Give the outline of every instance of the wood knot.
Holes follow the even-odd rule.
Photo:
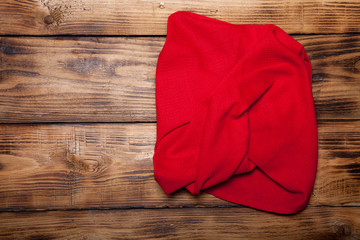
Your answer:
[[[53,16],[49,15],[48,15],[44,18],[44,22],[47,24],[51,24],[55,21],[54,20]]]
[[[75,153],[69,150],[63,150],[50,153],[50,159],[54,162],[60,162],[65,165],[67,169],[73,172],[84,173],[101,173],[106,171],[107,167],[113,163],[113,159],[105,154],[100,154],[96,155],[92,154],[87,154],[85,153],[81,155]]]
[[[105,169],[107,164],[108,164],[112,161],[109,157],[105,155],[95,156],[91,156],[87,155],[83,156],[76,155],[70,152],[66,152],[65,157],[67,164],[69,169],[82,173],[89,172],[97,173],[101,172]]]
[[[66,154],[66,159],[68,163],[69,167],[75,170],[84,171],[89,171],[90,169],[90,167],[86,162],[82,161],[80,157],[75,155],[75,154],[68,152]]]

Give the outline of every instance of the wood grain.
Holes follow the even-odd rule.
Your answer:
[[[215,0],[194,1],[102,0],[0,0],[0,239],[255,239],[360,239],[360,35],[360,6],[358,0],[341,1],[335,0],[261,0],[257,1]],[[171,195],[166,195],[155,181],[152,160],[156,134],[155,87],[155,72],[158,55],[165,41],[167,19],[170,14],[181,9],[237,24],[276,24],[289,33],[311,35],[292,35],[303,45],[310,56],[313,68],[313,92],[318,121],[319,141],[319,160],[317,177],[313,193],[308,207],[297,215],[283,216],[264,212],[223,201],[205,193],[195,197],[183,189]]]
[[[1,37],[0,45],[0,123],[27,122],[156,122],[155,99],[155,72],[158,55],[165,41],[162,37],[49,37]],[[318,119],[360,119],[360,35],[311,35],[309,36],[293,36],[304,45],[311,59],[313,68],[313,92]]]
[[[84,211],[61,211],[10,213],[0,213],[0,238],[7,239],[140,239],[260,239],[284,239],[301,240],[305,239],[328,240],[342,239],[347,240],[360,239],[360,207],[347,208],[331,207],[315,207],[306,209],[297,215],[283,216],[268,213],[246,208],[209,208],[160,209],[112,210],[94,211],[90,210]]]
[[[51,0],[27,0],[23,1],[11,0],[1,0],[0,5],[0,34],[33,35],[67,34],[100,35],[166,35],[166,24],[168,16],[175,11],[184,10],[193,12],[236,24],[263,24],[270,23],[277,24],[289,33],[343,33],[360,31],[360,8],[357,0],[342,1],[332,0],[321,1],[317,0],[283,0],[279,1],[271,0],[248,1],[225,0],[220,2],[215,0],[195,1],[186,0],[182,1],[173,0],[163,1],[149,1],[143,0],[135,1],[129,0],[115,1],[103,0],[99,1],[85,0]]]
[[[66,37],[44,38],[30,38],[0,38],[0,99],[0,122],[108,122],[151,121],[156,120],[154,91],[155,85],[155,69],[158,55],[164,42],[164,38],[106,38],[96,37],[70,38]]]
[[[0,204],[0,211],[17,210],[78,209],[89,208],[145,208],[231,206],[235,205],[204,193],[196,197],[185,191],[180,191],[168,197],[154,180],[152,158],[156,132],[156,124],[117,124],[61,124],[29,125],[0,125]],[[343,122],[319,122],[319,163],[317,179],[310,205],[315,206],[329,205],[334,206],[360,206],[360,167],[359,163],[360,155],[359,149],[360,143],[360,121],[347,121]]]

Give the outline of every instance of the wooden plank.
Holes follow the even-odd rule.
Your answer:
[[[152,158],[156,132],[155,124],[137,124],[56,124],[34,125],[0,125],[0,210],[33,210],[62,209],[103,208],[127,208],[131,207],[150,208],[177,207],[231,206],[235,205],[204,193],[197,197],[192,195],[184,190],[168,196],[162,190],[154,180]],[[319,122],[319,168],[314,192],[310,202],[312,206],[326,205],[335,206],[360,206],[360,176],[359,171],[360,121],[347,121],[343,122]]]
[[[347,208],[335,207],[311,207],[296,215],[285,216],[268,213],[246,208],[195,208],[173,209],[154,209],[86,211],[61,211],[9,213],[0,213],[0,238],[9,239],[159,239],[272,239],[290,239],[294,240],[313,239],[360,239],[360,207]]]
[[[1,47],[0,72],[0,122],[107,122],[152,121],[156,120],[155,105],[155,69],[158,55],[164,42],[164,38],[106,38],[96,37],[70,38],[66,37],[46,38],[18,38],[0,38]]]
[[[1,37],[0,45],[0,123],[21,122],[152,122],[156,121],[155,100],[155,72],[158,55],[166,38],[152,37],[139,37],[133,38],[119,37],[55,37],[49,38],[35,37]],[[313,67],[313,91],[318,119],[360,119],[360,35],[312,35],[310,36],[293,36],[304,45],[311,58]]]
[[[220,2],[215,0],[195,1],[186,0],[151,1],[144,0],[134,1],[130,0],[114,1],[104,0],[100,1],[80,0],[65,1],[61,0],[28,0],[24,1],[10,0],[1,0],[0,5],[0,34],[41,35],[61,34],[108,35],[165,35],[167,18],[171,13],[182,10],[193,12],[236,24],[263,24],[270,23],[277,24],[289,33],[337,33],[360,32],[360,8],[357,0],[342,1],[332,0],[288,0],[276,1],[270,0],[248,1],[225,0]]]

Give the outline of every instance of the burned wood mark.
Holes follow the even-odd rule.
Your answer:
[[[22,55],[35,54],[36,52],[28,47],[18,46],[20,45],[14,45],[18,43],[14,43],[7,41],[5,41],[4,38],[0,38],[0,52],[6,55]]]
[[[316,49],[312,50],[308,50],[309,54],[310,60],[316,60],[324,58],[326,58],[334,56],[339,56],[343,55],[345,56],[349,54],[358,55],[357,51],[360,47],[360,44],[358,43],[359,39],[353,39],[353,41],[345,43],[346,44],[339,42],[328,43],[330,42],[324,43],[325,46],[320,47],[316,47]],[[329,50],[329,46],[330,44],[335,46],[332,46],[332,51],[327,51]]]
[[[329,81],[329,74],[321,72],[322,73],[313,73],[312,76],[312,83],[315,84],[322,84]]]
[[[3,154],[10,155],[14,154],[14,151],[19,149],[19,146],[15,143],[8,142],[2,141],[1,140],[8,138],[6,137],[8,136],[0,135],[0,141],[1,141],[0,146],[0,154]]]
[[[358,62],[358,57],[354,57],[350,58],[344,58],[337,60],[337,59],[319,62],[313,65],[318,68],[318,71],[328,72],[328,73],[332,72],[332,74],[329,74],[328,77],[334,79],[342,80],[355,84],[357,83],[359,69]],[[335,67],[337,68],[339,72],[344,70],[345,74],[343,72],[342,75],[338,74],[334,74],[334,69],[331,67]]]
[[[355,35],[345,35],[341,37],[334,36],[334,38],[322,38],[319,36],[317,40],[314,36],[314,40],[306,39],[301,40],[303,43],[308,54],[312,62],[319,66],[325,66],[336,63],[336,66],[340,66],[346,69],[352,69],[356,61],[359,57],[360,44],[359,43],[359,37]],[[326,58],[326,61],[319,61]],[[331,51],[328,50],[331,49]]]
[[[37,78],[35,77],[40,77],[40,74],[37,72],[26,71],[20,70],[8,69],[10,70],[0,70],[0,81],[5,79],[6,78],[10,77],[8,76],[13,76],[13,75],[17,76],[30,77]]]
[[[10,210],[19,211],[34,210],[29,206],[33,203],[34,199],[33,196],[34,192],[30,191],[29,191],[25,189],[17,194],[5,194],[7,193],[5,189],[1,189],[0,192],[0,200],[2,204],[1,203],[0,206],[0,212],[2,211],[6,211]],[[3,203],[7,202],[7,205],[3,204]]]
[[[272,5],[267,5],[267,7],[265,8],[259,8],[258,13],[262,16],[267,16],[269,17],[283,15],[284,13],[284,9],[280,8],[278,7],[280,6]],[[295,7],[297,9],[293,11],[300,15],[301,11],[301,5],[299,5]],[[299,11],[296,11],[297,10]]]
[[[12,151],[8,149],[0,149],[0,154],[9,155],[13,154],[12,153]]]
[[[338,169],[344,169],[349,171],[347,172],[354,173],[360,173],[360,163],[353,163],[351,164],[344,165],[338,166],[335,167]],[[360,156],[360,152],[357,152],[357,156],[355,157],[359,157]]]
[[[358,163],[353,163],[344,165],[336,166],[335,167],[335,168],[340,170],[344,170],[354,178],[352,179],[360,180],[360,164]],[[357,152],[357,156],[355,157],[356,159],[360,156],[360,152]],[[360,186],[358,184],[357,188],[359,189]]]
[[[352,150],[346,151],[337,151],[335,150],[334,152],[333,150],[331,155],[336,158],[336,157],[341,158],[355,159],[360,157],[360,151],[350,151]],[[346,166],[350,166],[352,165],[348,165]],[[360,168],[360,165],[359,166]]]
[[[88,54],[92,55],[97,54],[115,54],[117,51],[122,50],[126,50],[126,48],[123,48],[122,44],[118,44],[121,43],[125,44],[125,42],[123,42],[124,38],[124,37],[113,38],[105,37],[92,37],[88,36],[90,37],[56,37],[55,39],[58,41],[72,41],[76,42],[76,46],[75,44],[70,50],[72,54],[80,55],[83,54]]]
[[[325,100],[315,99],[315,106],[317,117],[318,115],[334,113],[341,114],[351,114],[355,113],[358,109],[358,102],[348,98],[337,98],[335,99],[329,99]]]
[[[7,64],[5,64],[3,65],[3,69],[6,70],[16,70],[23,71],[34,72],[34,70],[36,70],[35,72],[39,72],[39,66],[36,65],[36,59],[34,59],[33,55],[28,55],[24,56],[20,55],[17,57],[12,56],[10,57],[5,57],[2,62]],[[27,70],[22,70],[24,69],[29,69]],[[2,60],[1,57],[0,60]]]
[[[325,74],[328,80],[327,82],[341,81],[342,84],[347,86],[348,85],[353,86],[357,86],[358,77],[355,75],[351,74],[351,76],[342,74],[344,75],[342,75],[333,73],[331,74]],[[353,73],[353,68],[351,65],[350,67],[345,69],[345,68],[342,70]]]
[[[360,72],[360,54],[357,56],[350,58],[345,59],[335,62],[337,66],[342,66],[344,70],[353,75],[351,78],[352,79],[352,83],[357,83],[356,79],[357,80],[358,80],[360,76],[358,73]],[[350,77],[349,77],[344,80],[349,80]],[[360,48],[359,47],[359,51],[360,53]]]
[[[322,138],[320,135],[319,138],[319,145],[321,145],[321,148],[324,149],[336,151],[337,150],[344,150],[345,140],[346,139],[332,138]]]

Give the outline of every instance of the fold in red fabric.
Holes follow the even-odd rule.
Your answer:
[[[309,200],[313,187],[317,169],[318,147],[316,118],[311,87],[312,79],[311,63],[302,45],[275,25],[236,25],[188,12],[181,11],[172,14],[168,19],[167,39],[158,59],[156,77],[157,139],[153,159],[155,179],[165,192],[169,194],[184,187],[192,193],[196,195],[204,191],[224,200],[262,210],[283,214],[293,214],[305,208]]]

